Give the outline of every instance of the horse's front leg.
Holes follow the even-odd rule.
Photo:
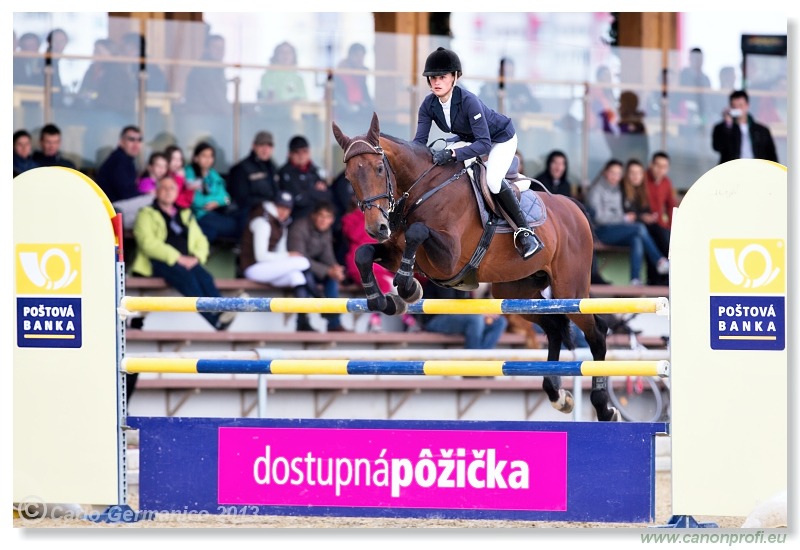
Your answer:
[[[397,289],[398,294],[406,303],[413,303],[418,301],[422,296],[422,288],[420,284],[413,276],[413,268],[415,261],[417,249],[427,240],[430,235],[430,229],[421,222],[414,222],[405,232],[405,246],[399,269],[397,271],[393,282]]]
[[[395,315],[405,313],[407,305],[395,295],[384,295],[379,286],[373,270],[374,263],[396,263],[394,256],[399,256],[399,249],[387,247],[383,244],[366,244],[359,247],[356,252],[355,261],[365,292],[367,300],[367,306],[370,311],[382,312],[388,315]]]

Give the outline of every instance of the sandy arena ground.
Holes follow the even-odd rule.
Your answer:
[[[234,527],[251,528],[370,528],[479,528],[483,529],[570,528],[642,528],[650,526],[644,523],[622,524],[557,522],[500,521],[488,520],[391,519],[373,518],[261,516],[207,516],[159,515],[155,521],[144,521],[133,524],[96,524],[80,520],[68,519],[55,519],[27,520],[14,518],[14,527],[55,528],[129,529],[166,528],[229,528]],[[671,485],[669,472],[658,472],[657,477],[656,493],[657,497],[656,521],[654,525],[665,525],[671,515],[670,510]],[[739,528],[744,521],[745,517],[696,517],[697,521],[711,521],[726,529]],[[129,501],[134,510],[138,508],[138,493],[132,492]]]

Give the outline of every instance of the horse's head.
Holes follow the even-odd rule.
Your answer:
[[[395,205],[394,194],[388,163],[379,142],[380,129],[377,115],[374,113],[368,134],[351,138],[345,135],[334,121],[332,124],[333,134],[344,152],[345,175],[353,187],[360,208],[365,214],[365,228],[368,234],[380,242],[384,242],[390,237],[389,216]]]

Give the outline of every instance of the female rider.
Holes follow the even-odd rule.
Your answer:
[[[476,95],[455,85],[462,72],[460,59],[453,51],[440,47],[428,56],[423,73],[432,91],[423,101],[419,109],[417,132],[413,141],[426,145],[433,121],[444,132],[456,134],[460,140],[469,142],[468,146],[455,149],[447,148],[433,152],[433,163],[442,165],[488,154],[486,165],[486,179],[490,191],[497,196],[498,202],[517,227],[514,236],[515,246],[522,257],[526,260],[545,246],[529,227],[513,191],[504,177],[515,155],[518,140],[511,119],[485,106]]]

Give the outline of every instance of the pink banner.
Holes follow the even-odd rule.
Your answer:
[[[218,488],[219,504],[293,506],[372,507],[559,511],[567,510],[567,434],[563,432],[423,430],[252,428],[221,427],[219,431],[219,453]]]

